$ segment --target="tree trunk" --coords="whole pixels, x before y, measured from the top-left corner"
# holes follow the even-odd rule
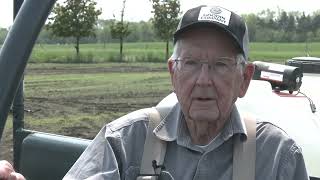
[[[120,62],[124,61],[123,60],[123,39],[124,38],[120,37]]]
[[[167,40],[166,43],[166,56],[165,57],[167,61],[169,58],[169,40]]]
[[[75,47],[76,51],[76,57],[79,58],[79,47],[80,37],[76,37],[76,43]]]

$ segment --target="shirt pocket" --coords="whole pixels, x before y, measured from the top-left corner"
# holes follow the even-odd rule
[[[130,166],[125,172],[125,176],[124,180],[136,180],[136,179],[140,172],[140,168],[137,166]]]

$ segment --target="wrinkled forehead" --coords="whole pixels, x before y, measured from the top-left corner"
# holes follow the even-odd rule
[[[234,39],[227,33],[222,30],[218,28],[212,28],[202,27],[200,28],[193,28],[180,34],[175,45],[179,54],[179,55],[184,54],[192,54],[197,53],[198,55],[203,54],[210,56],[236,56],[241,51]]]

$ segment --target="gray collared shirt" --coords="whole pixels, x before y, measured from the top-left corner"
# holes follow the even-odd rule
[[[211,179],[220,180],[232,180],[233,140],[234,135],[238,134],[246,136],[246,129],[236,107],[234,107],[229,120],[219,135],[204,149],[192,143],[191,139],[180,108],[179,104],[177,104],[169,110],[168,114],[154,130],[155,135],[161,139],[167,141],[167,149],[164,161],[165,170],[164,174],[170,174],[162,178],[171,176],[176,180],[207,180]],[[69,171],[64,179],[82,179],[135,180],[139,172],[147,129],[149,119],[144,110],[139,110],[118,119],[106,125],[98,134],[93,141]],[[284,131],[272,124],[267,122],[257,122],[256,175],[256,179],[263,180],[309,180],[306,170],[301,150],[296,144]]]

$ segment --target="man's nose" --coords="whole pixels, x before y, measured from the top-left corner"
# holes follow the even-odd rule
[[[210,70],[208,64],[202,64],[197,80],[197,85],[202,86],[208,86],[212,85],[212,81],[210,75]]]

